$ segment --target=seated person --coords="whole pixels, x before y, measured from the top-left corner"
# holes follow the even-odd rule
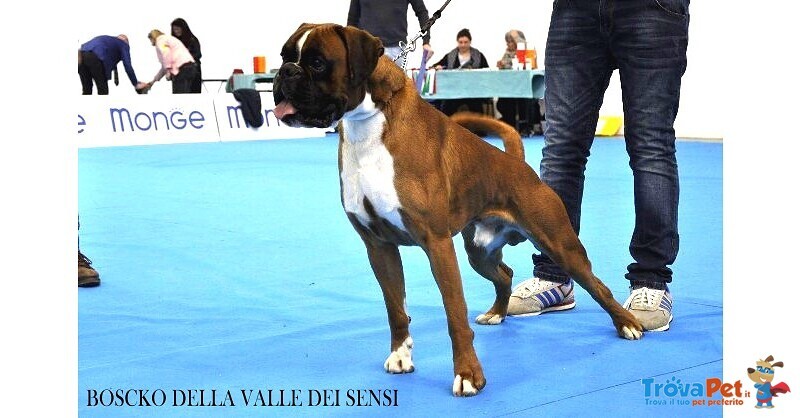
[[[433,65],[436,70],[448,69],[465,69],[488,68],[489,65],[484,55],[478,50],[470,46],[472,37],[468,29],[461,29],[457,35],[457,47],[451,51],[438,62]],[[483,104],[488,101],[485,99],[452,99],[450,100],[442,100],[440,109],[449,116],[458,111],[460,107],[465,105],[472,112],[483,113]]]
[[[497,102],[497,109],[501,116],[501,120],[519,130],[521,134],[536,133],[541,133],[541,115],[538,100],[519,98],[499,98]],[[523,43],[527,44],[524,33],[518,30],[510,30],[505,35],[506,49],[503,56],[497,63],[498,69],[513,69],[513,63],[516,56],[517,43]],[[527,115],[531,115],[529,120]]]

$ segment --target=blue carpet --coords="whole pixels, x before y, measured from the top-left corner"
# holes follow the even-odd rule
[[[638,343],[617,338],[609,318],[584,290],[577,288],[575,310],[529,318],[510,318],[499,327],[473,325],[476,348],[489,384],[477,398],[455,398],[451,395],[452,373],[451,351],[441,300],[424,254],[418,247],[402,248],[416,372],[404,375],[385,374],[382,364],[390,350],[385,308],[361,242],[344,215],[339,198],[336,136],[318,139],[79,149],[80,247],[101,274],[101,287],[79,290],[79,415],[83,417],[206,416],[621,416],[722,416],[722,408],[648,405],[643,378],[663,383],[674,377],[688,383],[722,376],[722,143],[679,142],[681,252],[673,268],[674,321],[670,332],[648,334]],[[625,268],[631,261],[627,248],[633,226],[632,182],[623,140],[596,139],[589,159],[581,236],[597,273],[621,303],[628,296]],[[471,319],[484,311],[493,302],[493,287],[470,268],[458,236],[456,242]],[[515,271],[515,284],[531,275],[531,244],[505,248],[505,260]],[[147,390],[146,400],[166,395],[164,406],[129,406],[141,402],[136,392],[129,392],[128,404],[119,406],[129,389]],[[538,172],[542,138],[525,139],[527,160]],[[252,406],[260,389],[267,404],[272,390],[272,406]],[[233,398],[224,406],[187,406],[201,402],[223,403],[228,390]],[[286,405],[294,388],[298,406],[279,406],[281,389]],[[352,406],[360,393],[371,406]],[[252,395],[249,407],[243,403],[243,392]],[[320,394],[327,394],[328,407],[321,404]]]

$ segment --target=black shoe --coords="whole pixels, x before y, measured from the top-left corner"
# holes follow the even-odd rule
[[[78,287],[95,287],[100,285],[99,273],[95,269],[91,267],[91,261],[79,251],[78,254]]]

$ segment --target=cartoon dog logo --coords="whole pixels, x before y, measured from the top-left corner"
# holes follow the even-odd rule
[[[774,377],[775,367],[784,367],[783,361],[771,362],[774,360],[772,354],[765,359],[757,361],[755,369],[751,368],[747,368],[748,376],[755,384],[757,391],[756,397],[757,403],[756,408],[773,408],[772,398],[785,393],[790,392],[789,386],[783,382],[773,385],[772,384]]]

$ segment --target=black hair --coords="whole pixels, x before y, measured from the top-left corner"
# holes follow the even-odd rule
[[[468,29],[464,28],[465,29],[461,29],[457,34],[456,40],[462,37],[467,37],[471,42],[472,38],[470,31]]]
[[[185,42],[193,38],[197,39],[189,27],[187,22],[182,18],[175,18],[171,23],[171,27],[174,26],[180,27],[182,30],[182,34],[179,39],[185,44],[189,44]],[[169,32],[172,32],[171,28]]]

